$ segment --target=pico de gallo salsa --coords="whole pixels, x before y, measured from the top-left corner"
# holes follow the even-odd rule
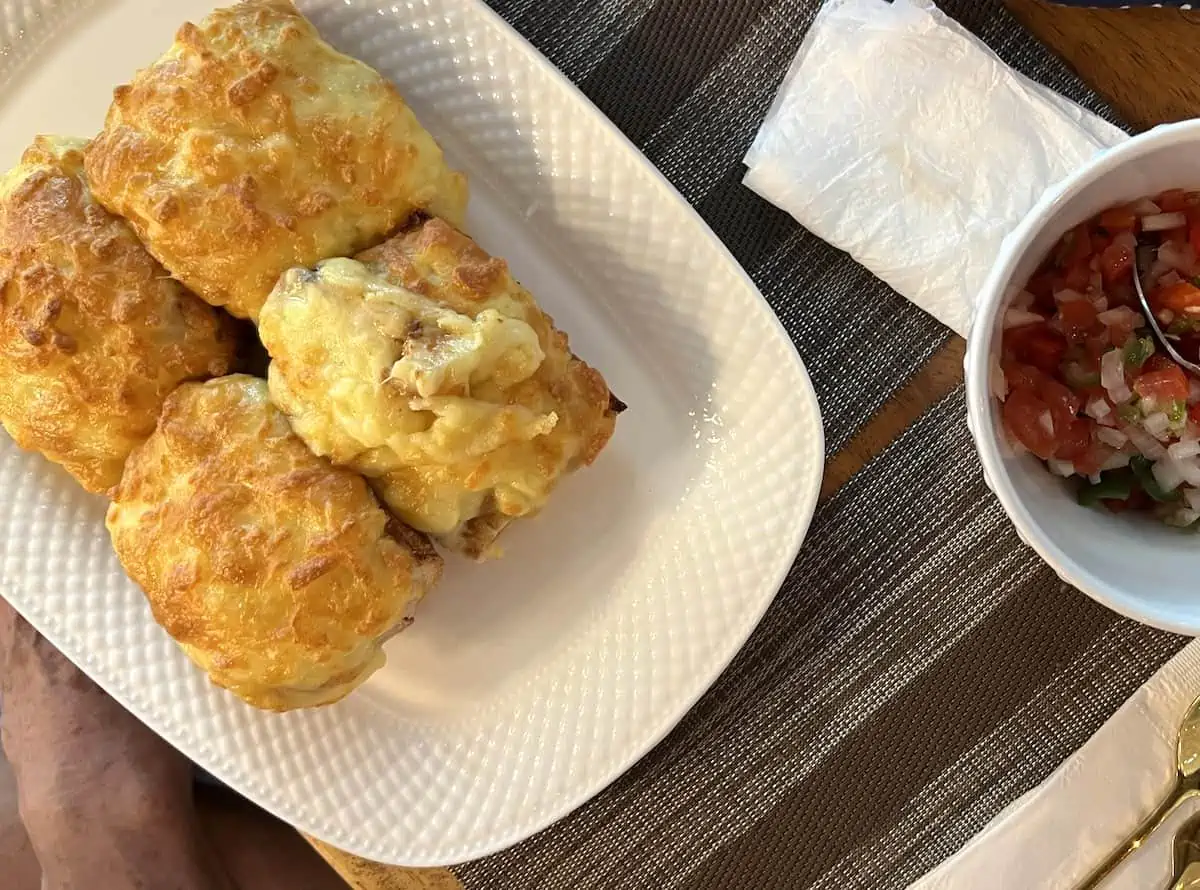
[[[1171,525],[1192,526],[1200,519],[1200,383],[1156,347],[1135,292],[1132,276],[1136,267],[1157,320],[1180,354],[1193,361],[1200,352],[1200,191],[1173,190],[1109,209],[1067,232],[1004,313],[1001,353],[992,374],[1007,434],[1014,447],[1034,453],[1058,476],[1079,478],[1078,502],[1115,511],[1148,511]]]

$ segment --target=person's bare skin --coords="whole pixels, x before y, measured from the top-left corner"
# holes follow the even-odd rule
[[[15,776],[21,817],[40,865],[46,890],[233,890],[237,888],[304,890],[346,890],[334,872],[290,829],[224,791],[206,792],[198,807],[193,791],[192,764],[97,688],[0,598],[0,741]]]

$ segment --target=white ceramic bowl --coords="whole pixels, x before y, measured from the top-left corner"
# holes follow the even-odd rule
[[[1006,240],[981,293],[967,349],[966,372],[969,423],[981,458],[986,478],[1022,537],[1068,582],[1101,603],[1129,617],[1163,629],[1193,635],[1200,634],[1200,534],[1169,528],[1144,516],[1114,515],[1078,506],[1067,483],[1051,475],[1042,462],[1030,455],[1016,455],[1005,441],[997,402],[990,392],[991,358],[1002,333],[1001,319],[1008,303],[1059,239],[1070,228],[1110,206],[1174,187],[1200,189],[1200,119],[1158,127],[1107,151],[1048,192]]]

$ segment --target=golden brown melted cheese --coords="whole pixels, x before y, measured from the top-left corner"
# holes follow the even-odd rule
[[[381,643],[410,622],[415,606],[440,577],[441,561],[426,538],[385,514],[361,476],[317,458],[292,431],[285,417],[271,404],[265,380],[235,374],[200,384],[184,384],[167,401],[157,430],[131,457],[106,518],[114,547],[127,572],[145,591],[156,619],[214,681],[259,708],[281,710],[326,704],[344,697],[384,662]]]
[[[87,164],[95,193],[105,206],[128,219],[152,253],[178,278],[205,300],[252,320],[281,273],[289,268],[355,252],[381,240],[418,209],[440,214],[461,223],[467,198],[465,178],[445,165],[442,153],[391,84],[370,67],[333,50],[287,0],[250,0],[213,13],[199,25],[184,24],[166,55],[116,91],[103,129],[88,151]]]
[[[567,338],[509,273],[506,265],[440,219],[433,219],[353,259],[330,259],[313,270],[294,269],[284,275],[262,310],[259,333],[272,358],[269,379],[273,400],[291,419],[295,430],[315,452],[366,474],[397,515],[456,550],[477,557],[486,555],[497,534],[514,518],[538,512],[563,474],[592,462],[614,432],[615,404],[601,375],[570,352]]]
[[[170,278],[125,224],[94,201],[83,174],[83,140],[39,136],[23,155],[20,164],[0,179],[0,421],[20,446],[37,451],[68,469],[89,491],[101,492],[118,483],[127,454],[152,432],[163,400],[181,381],[227,373],[233,357],[234,339],[228,322]]]

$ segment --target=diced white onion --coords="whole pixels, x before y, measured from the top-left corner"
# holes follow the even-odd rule
[[[1191,274],[1196,261],[1196,253],[1190,245],[1174,241],[1167,241],[1158,248],[1158,259],[1168,266],[1185,274]]]
[[[1070,288],[1067,288],[1054,292],[1053,297],[1055,302],[1059,304],[1069,302],[1086,299],[1086,295]]]
[[[1113,239],[1113,244],[1127,249],[1131,252],[1135,251],[1138,245],[1137,237],[1130,231],[1123,231],[1116,234]]]
[[[1002,402],[1005,401],[1008,393],[1008,386],[1006,376],[1001,365],[998,356],[992,355],[991,366],[989,377],[989,382],[992,394],[996,399]]]
[[[1168,415],[1165,412],[1157,411],[1145,417],[1143,421],[1143,425],[1146,431],[1151,435],[1158,438],[1165,434],[1169,428],[1170,422]]]
[[[1047,410],[1042,412],[1038,419],[1039,424],[1048,435],[1053,436],[1054,434],[1054,429],[1053,418],[1050,412]]]
[[[1072,462],[1051,458],[1048,462],[1048,466],[1053,474],[1063,477],[1068,477],[1075,474],[1075,468]]]
[[[1102,295],[1092,300],[1093,306],[1098,313],[1106,311],[1108,308],[1108,298]]]
[[[1158,278],[1157,283],[1158,287],[1168,287],[1178,283],[1183,280],[1179,273],[1173,270],[1169,270]]]
[[[1182,212],[1172,212],[1149,215],[1142,218],[1142,230],[1146,232],[1159,231],[1181,227],[1187,224],[1187,216]]]
[[[1150,460],[1158,460],[1166,455],[1166,447],[1152,436],[1137,426],[1127,425],[1123,429],[1133,444],[1143,456]]]
[[[1130,211],[1137,216],[1150,216],[1159,214],[1162,212],[1160,207],[1154,202],[1148,198],[1142,198],[1130,205]]]
[[[1193,457],[1200,454],[1200,441],[1192,439],[1182,439],[1169,445],[1167,450],[1169,456],[1177,460],[1181,460]]]
[[[1189,387],[1189,392],[1187,398],[1188,405],[1200,402],[1200,380],[1188,375]]]
[[[1158,319],[1161,324],[1168,325],[1175,319],[1175,314],[1169,309],[1164,308],[1158,312]]]
[[[1184,477],[1180,463],[1169,458],[1156,460],[1152,466],[1152,472],[1156,481],[1165,492],[1171,492],[1184,482]]]
[[[1003,323],[1003,329],[1007,330],[1012,328],[1024,326],[1032,324],[1045,322],[1046,319],[1041,315],[1024,309],[1014,308],[1009,308],[1005,313]]]
[[[1200,462],[1195,457],[1182,460],[1175,460],[1185,482],[1194,486],[1200,485]],[[1168,456],[1167,460],[1174,460]]]
[[[1100,420],[1108,416],[1112,413],[1111,407],[1105,399],[1099,398],[1095,398],[1088,402],[1085,408],[1085,413],[1089,416],[1096,420]]]
[[[1170,525],[1178,527],[1185,528],[1191,525],[1198,519],[1200,519],[1200,512],[1188,508],[1180,507],[1169,515],[1164,521]]]
[[[1101,465],[1101,471],[1105,471],[1123,468],[1129,465],[1131,457],[1128,453],[1117,451],[1108,457]]]
[[[1087,289],[1089,293],[1100,293],[1103,289],[1103,275],[1098,271],[1093,271],[1089,279]]]
[[[1189,506],[1193,510],[1200,511],[1200,488],[1193,488],[1189,487],[1184,489],[1184,496]]]
[[[1098,441],[1117,449],[1123,448],[1130,439],[1122,430],[1101,426],[1097,426],[1095,434]]]
[[[1101,323],[1106,325],[1127,324],[1133,327],[1138,327],[1141,315],[1128,307],[1124,306],[1118,306],[1107,310],[1098,314],[1097,319]]]
[[[1100,361],[1101,377],[1101,383],[1113,402],[1119,404],[1128,400],[1133,396],[1125,380],[1124,373],[1124,362],[1121,350],[1114,349],[1104,354]]]
[[[1021,290],[1014,297],[1011,304],[1014,308],[1029,309],[1035,301],[1034,295],[1027,290]]]

